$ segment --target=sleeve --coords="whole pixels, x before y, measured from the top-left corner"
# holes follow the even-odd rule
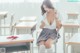
[[[57,12],[57,17],[59,21],[62,21],[62,17],[60,13],[61,12]]]

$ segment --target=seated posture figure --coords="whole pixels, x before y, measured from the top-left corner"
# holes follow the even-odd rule
[[[45,49],[47,49],[47,53],[53,53],[52,45],[53,43],[56,43],[59,38],[59,37],[61,35],[57,34],[58,32],[57,32],[61,27],[63,25],[61,23],[60,20],[58,20],[58,18],[57,18],[57,13],[54,7],[52,5],[52,3],[49,0],[44,0],[41,6],[42,14],[43,17],[46,17],[41,21],[41,25],[40,26],[41,29],[42,29],[42,31],[37,40],[37,43],[39,47],[39,53],[45,53]],[[56,41],[56,42],[55,42]]]

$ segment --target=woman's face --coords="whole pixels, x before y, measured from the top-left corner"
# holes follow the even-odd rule
[[[44,10],[47,12],[49,12],[50,8],[49,8],[45,5],[43,5]]]

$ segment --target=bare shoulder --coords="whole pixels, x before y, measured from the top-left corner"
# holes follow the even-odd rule
[[[56,9],[51,9],[50,11],[51,13],[55,13],[56,15],[57,11]]]

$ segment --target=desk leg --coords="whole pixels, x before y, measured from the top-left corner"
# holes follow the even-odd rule
[[[4,27],[4,35],[6,35],[6,32]],[[4,19],[4,26],[5,24],[5,17]]]
[[[71,47],[71,53],[74,53],[74,48],[72,44]]]
[[[66,53],[68,53],[68,46],[70,45],[66,45],[65,48],[66,48],[65,52],[66,50]]]
[[[32,44],[32,53],[34,53],[33,46],[33,41]]]
[[[31,52],[32,50],[31,41],[30,44],[30,53],[33,53]]]
[[[30,53],[33,53],[33,42],[30,42]]]
[[[63,53],[67,53],[65,51],[65,32],[63,32]]]
[[[30,53],[31,53],[35,52],[33,50],[33,42],[34,41],[30,42]],[[32,38],[33,36],[33,34],[31,28],[27,28],[29,29],[26,29],[28,34],[32,34]]]
[[[32,44],[32,52],[34,53],[33,45],[33,41]]]
[[[0,30],[0,35],[2,35],[1,32],[1,27]],[[1,18],[0,20],[0,27],[1,25]]]
[[[57,42],[55,45],[55,53],[57,53]]]
[[[32,38],[33,36],[33,34],[30,27],[28,30],[27,28],[27,33],[32,34]],[[31,48],[30,46],[32,53],[34,52],[33,49],[33,42],[30,43]],[[30,53],[31,53],[31,52],[30,51]]]

